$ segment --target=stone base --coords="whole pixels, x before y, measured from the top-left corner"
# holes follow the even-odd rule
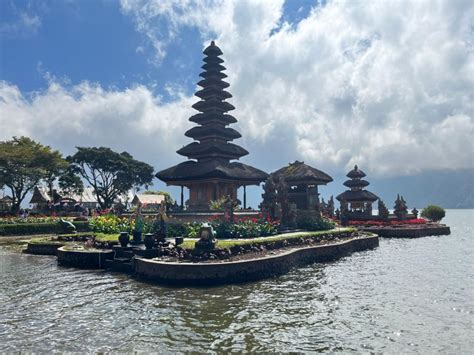
[[[216,241],[214,240],[203,240],[199,239],[195,244],[195,249],[193,249],[197,252],[204,252],[208,251],[213,250],[216,248]]]
[[[315,246],[306,246],[298,248],[293,248],[277,255],[269,255],[259,258],[238,261],[197,263],[185,262],[169,262],[136,258],[134,266],[135,275],[156,282],[180,285],[194,285],[198,286],[235,283],[253,281],[285,273],[294,267],[306,265],[310,263],[331,261],[355,252],[375,248],[380,244],[377,236],[368,236],[364,238],[356,238],[337,243]]]

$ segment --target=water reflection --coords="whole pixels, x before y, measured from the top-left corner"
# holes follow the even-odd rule
[[[355,254],[330,264],[317,264],[296,270],[277,278],[241,285],[211,288],[171,288],[141,282],[120,274],[59,268],[54,257],[40,257],[19,254],[4,246],[0,246],[0,303],[0,351],[31,350],[47,352],[52,349],[64,351],[129,351],[152,350],[165,352],[186,351],[299,351],[452,352],[467,352],[474,346],[472,342],[473,282],[471,257],[473,250],[472,231],[472,211],[449,211],[447,221],[452,227],[452,235],[411,240],[382,240],[379,249]]]

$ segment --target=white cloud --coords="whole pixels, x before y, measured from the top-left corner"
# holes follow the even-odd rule
[[[19,12],[17,18],[13,21],[0,23],[0,36],[27,36],[32,35],[37,33],[42,24],[41,19],[38,15],[29,14],[25,12]]]
[[[316,7],[299,24],[282,23],[282,1],[135,1],[121,0],[122,12],[133,17],[137,28],[155,48],[154,62],[159,63],[166,54],[166,46],[187,27],[198,28],[204,45],[214,38],[223,51],[233,103],[238,109],[232,113],[239,119],[238,128],[245,138],[237,141],[252,153],[245,160],[270,171],[297,158],[323,169],[346,171],[356,162],[371,174],[410,174],[431,168],[473,168],[474,106],[474,59],[472,25],[474,6],[470,1],[442,2],[332,2],[322,7]],[[4,128],[0,138],[7,138],[14,134],[28,134],[71,150],[72,145],[105,145],[125,149],[160,168],[181,159],[174,151],[189,141],[182,133],[192,124],[185,120],[193,113],[189,106],[196,100],[185,96],[171,82],[167,89],[175,101],[164,104],[142,85],[123,91],[108,90],[88,83],[69,88],[52,80],[48,90],[27,97],[10,84],[4,82],[0,89],[0,122]],[[18,125],[9,124],[13,118]],[[69,133],[74,138],[64,139]]]
[[[79,85],[68,88],[52,79],[47,90],[43,92],[35,93],[30,97],[24,96],[17,87],[5,82],[0,82],[0,139],[7,139],[13,136],[26,135],[59,149],[66,154],[74,153],[74,146],[108,146],[118,151],[126,150],[136,157],[151,163],[157,168],[165,168],[176,158],[172,148],[181,140],[184,145],[186,138],[182,135],[185,127],[191,125],[186,120],[192,112],[190,99],[182,96],[174,103],[163,103],[144,86],[138,86],[122,91],[106,90],[98,85],[85,82]]]

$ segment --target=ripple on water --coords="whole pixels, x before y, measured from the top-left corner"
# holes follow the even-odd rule
[[[0,303],[0,351],[29,350],[47,352],[53,349],[63,351],[137,351],[154,350],[162,352],[211,350],[216,352],[239,351],[265,352],[274,351],[377,352],[469,352],[473,347],[472,316],[474,308],[472,263],[474,226],[471,211],[448,211],[447,223],[452,226],[452,235],[411,240],[381,240],[380,247],[374,250],[357,253],[330,264],[316,264],[299,269],[277,278],[247,284],[210,288],[173,288],[144,283],[120,274],[62,268],[56,266],[55,258],[19,254],[0,246]]]

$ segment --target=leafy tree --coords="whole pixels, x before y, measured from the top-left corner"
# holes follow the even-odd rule
[[[53,201],[54,199],[54,183],[56,179],[60,178],[67,173],[69,167],[69,163],[64,159],[63,160],[62,154],[58,151],[52,151],[46,162],[45,167],[45,172],[46,172],[44,180],[47,184],[50,196]]]
[[[59,181],[59,186],[62,192],[66,194],[74,194],[81,195],[84,190],[84,185],[82,179],[78,175],[74,173],[74,169],[69,167],[64,174],[60,176]]]
[[[152,182],[153,176],[153,168],[149,165],[143,162],[136,160],[127,152],[117,153],[106,147],[77,147],[77,152],[72,156],[68,158],[73,167],[73,171],[83,177],[93,188],[99,204],[102,209],[110,208],[117,197],[127,192],[134,187],[138,188],[144,185],[146,187]]]
[[[5,185],[10,189],[13,201],[12,206],[12,212],[16,214],[19,210],[22,202],[26,196],[39,182],[43,180],[47,181],[57,174],[59,166],[64,166],[64,161],[59,152],[54,150],[50,146],[45,146],[27,137],[13,137],[12,140],[0,142],[0,185]]]
[[[446,214],[445,210],[441,207],[436,205],[430,205],[428,206],[422,210],[421,216],[435,222],[439,222],[440,221],[444,218]]]

